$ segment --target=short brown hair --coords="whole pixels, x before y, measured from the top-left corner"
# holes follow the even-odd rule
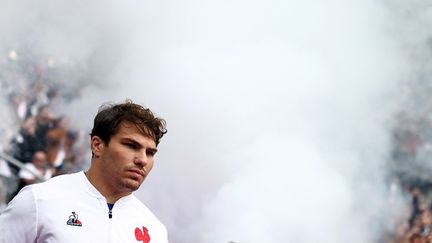
[[[144,107],[138,104],[134,103],[130,100],[126,100],[125,102],[116,104],[105,104],[100,107],[97,114],[94,119],[94,125],[90,135],[100,137],[107,145],[109,142],[111,137],[118,132],[121,122],[126,121],[130,122],[136,125],[139,130],[144,134],[153,138],[157,146],[158,145],[163,135],[167,132],[166,127],[166,123],[164,119],[155,116],[150,109]]]

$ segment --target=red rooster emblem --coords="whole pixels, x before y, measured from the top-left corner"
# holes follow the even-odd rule
[[[142,227],[142,231],[140,228],[136,227],[135,230],[135,236],[138,242],[139,241],[145,243],[149,243],[151,239],[149,234],[148,233],[148,229],[146,227]]]

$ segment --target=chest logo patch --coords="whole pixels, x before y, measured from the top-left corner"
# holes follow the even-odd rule
[[[135,230],[135,234],[136,240],[145,243],[149,243],[151,239],[149,234],[148,233],[148,229],[146,227],[142,227],[142,231],[140,228],[136,227]]]
[[[78,220],[78,214],[74,212],[73,211],[71,216],[70,214],[68,221],[67,220],[67,225],[76,226],[82,226],[82,224],[80,220]]]

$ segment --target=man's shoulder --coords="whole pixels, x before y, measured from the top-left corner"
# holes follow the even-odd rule
[[[30,185],[31,189],[36,193],[40,194],[51,193],[54,191],[59,192],[66,192],[72,190],[77,187],[81,179],[83,171],[71,174],[67,174],[56,176],[44,182]]]
[[[135,209],[136,210],[147,212],[151,213],[150,209],[139,199],[138,198],[133,192],[130,196],[130,199],[128,201],[129,206],[133,206]]]
[[[159,224],[164,227],[165,227],[163,224],[156,216],[141,200],[136,197],[137,196],[133,194],[132,193],[130,202],[129,206],[132,207],[133,207],[133,212],[137,215],[141,215],[148,220],[152,221],[157,224]]]

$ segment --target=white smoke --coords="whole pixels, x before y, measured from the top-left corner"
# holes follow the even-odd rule
[[[77,126],[88,129],[101,102],[122,100],[129,98],[150,107],[168,122],[168,134],[162,139],[154,172],[138,193],[169,228],[171,242],[182,243],[198,242],[202,243],[307,242],[366,242],[387,229],[378,225],[370,226],[370,221],[387,220],[391,212],[381,209],[388,196],[385,181],[387,160],[391,149],[390,136],[394,109],[400,102],[396,96],[400,82],[412,77],[413,65],[406,54],[424,43],[402,37],[417,22],[406,18],[405,11],[418,11],[402,1],[390,4],[376,1],[269,1],[162,1],[152,2],[124,1],[20,1],[1,0],[0,29],[9,34],[1,43],[0,50],[6,52],[12,48],[26,48],[45,58],[51,57],[72,64],[80,72],[68,72],[67,79],[84,87],[78,100],[69,106],[67,110]]]

